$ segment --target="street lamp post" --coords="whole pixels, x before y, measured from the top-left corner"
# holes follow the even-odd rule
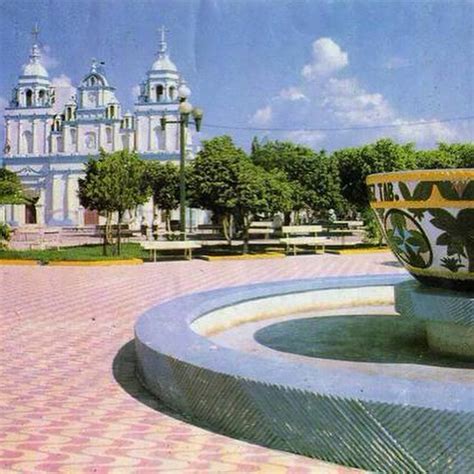
[[[174,123],[179,124],[180,132],[180,167],[179,171],[180,181],[180,231],[182,240],[186,240],[186,190],[185,171],[186,149],[186,134],[190,119],[192,114],[196,131],[200,131],[203,113],[200,108],[194,108],[187,100],[190,94],[190,90],[184,82],[178,87],[178,94],[180,102],[178,110],[179,114],[179,119],[175,121],[166,120],[165,114],[161,118],[161,128],[164,132],[168,123]]]

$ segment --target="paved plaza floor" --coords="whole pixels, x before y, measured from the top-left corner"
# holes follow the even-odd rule
[[[182,294],[216,288],[252,283],[316,277],[404,273],[388,252],[347,256],[327,255],[288,257],[283,259],[206,262],[201,260],[152,263],[136,266],[84,267],[11,266],[0,266],[0,472],[38,473],[43,472],[83,472],[100,473],[157,472],[196,473],[200,472],[339,473],[356,471],[307,458],[264,448],[226,437],[187,423],[151,398],[134,378],[133,326],[138,316],[152,306]]]

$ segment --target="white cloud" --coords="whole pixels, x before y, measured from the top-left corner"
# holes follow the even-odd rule
[[[131,95],[133,99],[133,100],[137,100],[140,94],[140,86],[138,85],[134,85],[131,90]]]
[[[51,79],[51,82],[54,87],[73,87],[71,78],[64,74],[59,75],[61,76],[57,76]]]
[[[322,76],[328,75],[343,68],[348,65],[348,54],[341,49],[339,45],[330,38],[320,38],[313,42],[312,62],[305,65],[302,70],[303,77],[309,80]]]
[[[326,134],[321,131],[308,131],[302,130],[300,131],[295,131],[289,132],[285,135],[285,139],[291,141],[301,144],[307,145],[311,147],[320,147],[323,142],[326,138]]]
[[[56,113],[62,112],[66,103],[75,95],[76,91],[75,87],[73,86],[71,78],[64,74],[60,74],[62,75],[52,78],[51,83],[55,90],[55,103],[53,108]]]
[[[394,123],[401,125],[395,129],[398,138],[402,141],[416,142],[419,146],[427,145],[441,141],[446,142],[451,142],[459,140],[462,140],[461,133],[453,127],[443,123],[435,122],[436,119],[428,120],[416,120],[420,125],[411,125],[409,120],[397,119]],[[425,123],[425,125],[421,125],[421,123]]]
[[[382,137],[390,137],[401,142],[414,141],[420,147],[434,146],[438,141],[472,140],[472,131],[464,124],[431,123],[436,119],[419,118],[401,115],[382,93],[366,89],[356,77],[341,77],[341,72],[349,63],[348,55],[331,38],[320,38],[312,43],[312,61],[303,67],[301,82],[281,90],[277,95],[267,101],[266,105],[257,110],[249,122],[254,125],[267,125],[271,122],[276,127],[287,128],[296,130],[285,134],[284,138],[312,146],[322,146],[328,149],[332,149],[343,146],[353,146],[374,141]],[[405,63],[401,57],[391,63],[391,68],[400,67]],[[340,129],[335,133],[329,133],[328,129]],[[392,125],[396,126],[376,128],[380,125]],[[422,123],[414,126],[413,122]]]
[[[56,68],[59,64],[59,62],[56,58],[51,55],[51,50],[50,46],[46,45],[45,44],[42,48],[41,55],[41,62],[46,69],[52,69]]]
[[[271,121],[273,113],[272,109],[273,108],[269,105],[257,110],[250,120],[250,123],[256,125],[267,125]]]
[[[350,79],[343,79],[331,78],[324,87],[324,92],[323,105],[338,119],[343,123],[347,125],[377,125],[395,119],[395,114],[387,100],[379,93],[369,93],[362,88],[354,78]]]
[[[304,93],[297,87],[289,87],[281,90],[278,97],[284,100],[295,101],[304,100],[308,100]]]

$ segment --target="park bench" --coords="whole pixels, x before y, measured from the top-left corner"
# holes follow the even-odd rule
[[[120,227],[120,234],[122,239],[127,240],[132,237],[137,233],[131,230],[130,229],[128,224],[122,224]],[[94,236],[97,237],[103,238],[106,231],[106,225],[95,225],[95,232]],[[118,224],[114,224],[110,226],[110,233],[112,238],[117,238],[118,234],[118,228],[119,228]]]
[[[351,236],[355,234],[363,234],[364,232],[363,225],[365,224],[361,221],[334,221],[323,224],[324,229],[324,235],[330,238],[333,237],[337,237],[341,238],[342,245],[345,245],[345,239],[347,236]]]
[[[201,231],[213,233],[220,233],[222,230],[222,226],[217,224],[201,224],[197,227],[199,232],[200,231]]]
[[[274,230],[273,226],[273,222],[269,221],[256,221],[251,223],[249,230],[249,235],[263,235],[265,239],[269,239],[270,238],[270,234],[273,234]]]
[[[141,246],[146,250],[150,250],[150,256],[153,256],[153,261],[156,262],[157,252],[159,251],[184,250],[184,254],[186,259],[191,260],[192,258],[192,250],[197,248],[201,248],[201,243],[197,241],[190,240],[178,241],[171,241],[159,240],[157,241],[149,241],[141,242]]]
[[[322,246],[322,254],[325,250],[325,244],[329,241],[325,238],[319,237],[318,233],[322,231],[322,226],[318,225],[303,225],[299,226],[282,226],[282,232],[284,237],[279,240],[286,245],[286,252],[289,253],[291,246],[293,250],[293,255],[296,255],[298,246],[314,246],[315,252],[317,254],[318,246]]]
[[[36,247],[41,250],[49,248],[54,248],[59,250],[61,241],[61,228],[55,227],[42,227],[34,225],[32,226],[26,226],[15,229],[15,236],[18,241],[26,242],[30,250]]]

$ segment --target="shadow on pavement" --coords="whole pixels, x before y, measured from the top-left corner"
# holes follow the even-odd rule
[[[168,415],[181,421],[191,422],[165,405],[144,387],[139,381],[136,375],[136,355],[133,339],[122,347],[114,358],[113,365],[113,374],[115,379],[124,391],[140,402],[149,407],[164,414]]]

